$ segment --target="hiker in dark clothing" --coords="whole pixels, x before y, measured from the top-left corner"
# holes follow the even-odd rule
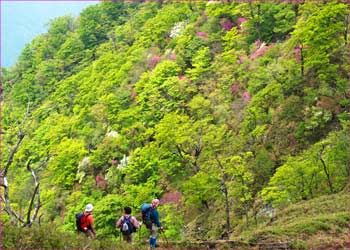
[[[157,242],[158,231],[163,229],[159,219],[159,215],[157,209],[160,203],[158,199],[153,199],[151,203],[152,204],[146,204],[148,203],[143,204],[141,208],[143,220],[144,220],[144,223],[149,230],[150,232],[150,249],[153,250],[158,246],[156,242]]]
[[[130,207],[124,207],[124,210],[125,214],[119,218],[119,219],[116,223],[116,227],[121,229],[121,233],[122,231],[124,241],[131,243],[133,242],[133,237],[136,230],[140,228],[140,225],[136,218],[134,216],[130,216],[132,211]]]

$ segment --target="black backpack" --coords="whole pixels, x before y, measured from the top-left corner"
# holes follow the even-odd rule
[[[136,228],[135,227],[132,223],[131,220],[131,216],[124,216],[122,221],[121,228],[122,229],[120,229],[123,235],[129,235],[135,232],[136,232]]]
[[[81,218],[85,215],[82,213],[78,213],[75,215],[76,219],[76,227],[78,231],[84,231],[82,227],[81,226]]]

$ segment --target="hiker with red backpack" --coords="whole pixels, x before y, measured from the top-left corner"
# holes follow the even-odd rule
[[[131,243],[133,242],[133,237],[136,230],[140,228],[140,225],[136,218],[133,216],[131,216],[132,209],[129,207],[124,207],[124,210],[125,214],[119,218],[119,219],[116,223],[116,227],[120,229],[123,236],[124,241]]]
[[[153,250],[157,247],[158,247],[157,242],[158,231],[164,230],[163,229],[159,219],[159,215],[157,209],[160,203],[158,199],[153,199],[151,203],[152,204],[145,203],[141,206],[142,218],[143,222],[149,230],[150,232],[150,239],[149,241],[150,245],[150,249]]]
[[[84,213],[80,213],[76,214],[76,224],[78,232],[84,232],[86,236],[92,239],[93,239],[96,237],[96,233],[93,222],[94,222],[94,219],[92,215],[93,205],[91,204],[87,204]]]

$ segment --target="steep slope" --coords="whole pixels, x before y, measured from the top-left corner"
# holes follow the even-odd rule
[[[38,216],[43,224],[54,223],[60,231],[74,232],[75,213],[82,210],[86,203],[93,203],[98,237],[107,238],[120,235],[113,225],[123,207],[129,205],[138,213],[140,205],[156,196],[162,199],[161,218],[167,230],[166,237],[174,240],[233,238],[240,234],[239,228],[258,228],[267,211],[325,195],[338,193],[350,186],[349,127],[349,4],[339,3],[177,3],[148,2],[142,3],[103,2],[84,10],[79,18],[64,17],[53,20],[48,33],[38,37],[25,48],[15,68],[3,69],[2,131],[3,165],[7,170],[4,179],[8,185],[7,205],[24,218],[29,218],[34,190],[32,177],[25,167],[30,166],[39,178],[41,207]],[[8,222],[11,217],[3,213],[3,221]],[[349,221],[345,214],[340,214],[341,220]],[[281,229],[281,235],[290,235]]]

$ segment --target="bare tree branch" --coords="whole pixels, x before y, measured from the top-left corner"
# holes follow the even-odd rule
[[[20,131],[18,134],[18,140],[14,148],[11,150],[9,158],[4,168],[2,175],[5,178],[7,175],[8,169],[11,165],[13,161],[13,158],[19,147],[21,143],[25,136],[25,134]]]
[[[34,222],[42,205],[41,206],[40,193],[40,184],[33,170],[31,169],[29,163],[27,166],[28,171],[30,171],[34,180],[35,184],[35,189],[32,198],[30,206],[28,209],[28,211],[27,218],[29,219],[30,214],[30,210],[34,201],[35,195],[37,196],[37,202],[35,206],[34,212],[32,218],[31,218],[29,226]],[[40,164],[38,168],[41,168],[46,165],[49,160],[53,155],[48,155],[44,161],[40,163]],[[28,220],[27,221],[28,223]]]
[[[28,208],[27,217],[27,221],[25,225],[30,225],[31,223],[31,221],[30,216],[34,201],[36,195],[38,190],[39,185],[35,174],[33,170],[31,169],[30,164],[32,160],[33,159],[29,159],[29,161],[27,163],[27,170],[30,171],[33,177],[35,184],[35,188],[31,199],[30,204]]]
[[[11,209],[11,204],[9,196],[9,187],[7,177],[8,170],[11,165],[13,161],[14,156],[18,150],[19,147],[21,143],[25,136],[25,134],[20,130],[18,134],[18,140],[16,144],[12,150],[11,149],[10,155],[7,161],[1,176],[3,181],[2,181],[1,185],[4,189],[4,198],[2,199],[5,203],[5,207],[4,210],[10,215],[12,222],[16,219],[23,223],[25,223],[24,222],[23,218],[16,213]]]
[[[21,222],[24,223],[24,222],[23,218],[11,209],[9,195],[9,190],[7,178],[8,177],[4,176],[2,185],[4,188],[4,197],[1,196],[1,200],[5,202],[5,206],[4,209],[10,216],[12,221],[15,221],[16,219]]]
[[[21,143],[25,136],[24,129],[24,125],[28,118],[30,110],[30,98],[28,97],[27,109],[24,115],[23,121],[19,127],[19,131],[17,135],[18,139],[18,140],[15,146],[11,151],[3,172],[2,175],[3,177],[7,177],[7,172],[13,161],[14,156],[18,149]]]
[[[35,187],[34,191],[29,208],[28,207],[27,219],[27,223],[30,227],[35,220],[41,207],[40,194],[40,184],[34,172],[30,167],[30,160],[27,165],[27,170],[31,172],[33,178],[35,183]],[[36,203],[33,215],[29,221],[29,219],[32,208],[34,201],[36,195],[37,197],[37,203]],[[43,167],[48,162],[51,157],[51,155],[49,155],[39,166],[39,168]]]
[[[4,202],[5,204],[4,210],[10,215],[12,221],[18,220],[25,226],[31,226],[35,220],[38,214],[39,210],[41,206],[40,197],[40,184],[36,175],[32,168],[30,166],[32,159],[29,159],[27,163],[27,169],[31,174],[34,180],[35,186],[33,194],[28,208],[26,221],[18,214],[13,210],[11,208],[11,204],[9,192],[9,185],[7,177],[8,171],[13,162],[14,157],[18,150],[26,134],[24,132],[25,128],[24,127],[26,123],[30,113],[30,100],[28,96],[27,109],[21,124],[17,121],[19,131],[17,135],[17,141],[15,145],[11,151],[3,171],[1,174],[2,181],[1,185],[4,189],[4,197],[0,193],[1,202]],[[47,162],[51,156],[49,156],[38,166],[40,167],[44,166]],[[37,202],[34,210],[32,218],[31,213],[33,208],[35,199],[37,196]]]
[[[21,125],[22,125],[21,129],[23,130],[24,126],[25,123],[28,118],[28,117],[30,113],[30,99],[28,94],[28,96],[27,109],[25,114],[24,117],[24,118]]]
[[[35,187],[31,198],[26,217],[26,221],[18,214],[14,211],[12,210],[10,205],[11,205],[9,197],[9,187],[7,179],[7,177],[3,177],[4,181],[1,185],[4,189],[4,197],[2,197],[0,193],[1,202],[2,201],[4,201],[6,206],[5,206],[4,210],[11,216],[12,221],[16,220],[20,221],[23,225],[23,227],[28,226],[30,227],[36,219],[38,215],[40,209],[42,205],[41,203],[40,196],[40,183],[34,171],[30,166],[32,159],[30,159],[27,163],[26,169],[31,173],[35,184]],[[44,161],[40,163],[40,167],[44,166],[47,163],[51,156],[48,156]],[[34,211],[32,217],[31,215],[33,208],[34,205]],[[35,201],[35,197],[37,200],[36,204]]]

